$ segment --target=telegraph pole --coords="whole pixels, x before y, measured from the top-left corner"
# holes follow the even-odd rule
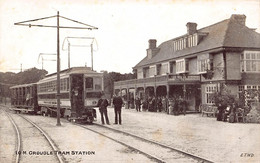
[[[55,125],[60,126],[61,126],[60,119],[60,54],[59,43],[60,45],[59,40],[59,11],[57,11],[57,96],[56,94],[57,98],[57,124]]]

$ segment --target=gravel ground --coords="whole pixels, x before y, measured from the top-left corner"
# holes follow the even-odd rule
[[[4,162],[8,163],[11,162],[15,162],[15,158],[16,144],[17,139],[16,136],[16,132],[12,125],[11,121],[9,119],[1,109],[0,111],[0,121],[1,119],[0,128],[0,162]]]
[[[35,162],[47,162],[45,163],[57,162],[58,160],[55,155],[48,155],[46,151],[50,152],[52,149],[48,142],[40,131],[31,124],[16,114],[12,114],[11,116],[12,116],[15,122],[18,126],[20,132],[22,148],[21,149],[22,152],[20,162],[22,163]],[[40,154],[36,152],[42,152],[46,152],[41,154]],[[23,152],[25,152],[27,153],[23,153]]]
[[[142,136],[174,147],[216,162],[259,162],[260,158],[260,124],[229,123],[216,121],[216,119],[211,117],[202,117],[198,114],[189,114],[185,116],[182,115],[178,116],[168,115],[164,113],[138,112],[132,109],[122,109],[122,125],[108,125],[110,127],[115,128]],[[45,130],[58,146],[60,150],[72,152],[75,151],[94,151],[96,154],[87,154],[85,155],[77,154],[63,155],[68,162],[152,162],[148,158],[108,139],[62,120],[62,126],[57,127],[55,118],[36,116],[27,116],[32,120],[36,122]],[[0,159],[5,158],[12,158],[16,138],[8,133],[13,133],[13,129],[8,127],[9,121],[0,113],[1,121],[7,123],[0,123]],[[113,108],[108,108],[109,119],[111,124],[114,122],[114,112]],[[96,109],[98,114],[97,123],[101,123],[98,109]],[[2,144],[4,139],[5,145]],[[9,147],[8,151],[5,146]]]
[[[260,162],[260,124],[229,123],[216,121],[216,119],[211,117],[202,117],[198,114],[189,114],[185,116],[181,115],[178,116],[168,115],[164,113],[144,112],[137,112],[132,109],[122,109],[122,121],[123,125],[112,125],[108,126],[132,133],[157,141],[202,157],[213,161],[214,162]],[[109,117],[112,124],[114,121],[114,113],[113,108],[108,108]],[[98,115],[97,123],[101,123],[99,112]]]
[[[72,162],[115,162],[138,162],[142,163],[149,162],[153,162],[149,158],[130,149],[109,139],[77,126],[64,120],[61,120],[62,126],[56,126],[56,119],[54,118],[38,116],[25,116],[28,118],[38,124],[44,131],[48,133],[48,134],[58,147],[60,151],[68,152],[71,154],[65,154],[63,155],[67,162],[71,163]],[[87,152],[84,155],[83,152]]]

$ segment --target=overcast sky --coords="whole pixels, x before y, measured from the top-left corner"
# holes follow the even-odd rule
[[[229,18],[233,14],[244,14],[247,16],[246,21],[246,25],[251,28],[257,28],[258,33],[260,30],[260,0],[190,0],[185,1],[177,0],[133,0],[129,1],[125,0],[112,0],[108,1],[86,0],[0,0],[0,72],[4,72],[9,71],[18,72],[22,63],[23,70],[34,67],[42,68],[41,58],[38,57],[40,53],[48,54],[53,53],[57,53],[57,31],[53,28],[45,28],[21,26],[14,25],[14,23],[29,20],[56,15],[58,10],[61,16],[76,20],[99,28],[96,30],[92,30],[60,29],[61,70],[68,68],[68,55],[66,37],[94,37],[96,41],[94,43],[94,69],[98,71],[103,70],[110,72],[130,73],[135,65],[145,57],[149,39],[157,39],[157,45],[186,33],[186,22],[196,22],[199,29]],[[78,66],[91,66],[91,52],[90,47],[79,47],[73,46],[71,49],[71,67]],[[56,61],[55,63],[56,56],[50,55],[42,55],[44,62],[43,67],[50,73],[56,71]],[[34,22],[34,24],[49,25],[56,25],[56,18]],[[74,39],[70,41],[77,45],[90,45],[90,40]],[[61,20],[60,25],[77,26],[83,26],[67,21]]]

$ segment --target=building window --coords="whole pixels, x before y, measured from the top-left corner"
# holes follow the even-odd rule
[[[145,78],[149,77],[149,67],[145,67],[144,69],[143,67],[143,78]]]
[[[174,73],[174,62],[170,62],[169,65],[170,63],[170,73]]]
[[[198,60],[198,72],[201,73],[206,73],[208,69],[209,70],[213,70],[213,59],[204,59],[202,60]]]
[[[217,85],[209,85],[205,87],[206,91],[205,89],[206,99],[206,103],[208,104],[212,104],[215,102],[211,100],[210,96],[217,91]]]
[[[161,64],[157,64],[159,65],[156,65],[156,75],[161,75],[162,73],[161,74],[162,69],[162,65]]]
[[[244,91],[245,86],[243,85],[242,85],[238,86],[239,93],[240,92]]]
[[[161,67],[161,75],[167,74],[168,72],[168,63],[163,63]]]
[[[182,60],[177,60],[176,63],[176,73],[184,73],[188,72],[189,69],[188,60],[184,59],[180,59]]]
[[[260,52],[258,51],[245,51],[243,54],[242,53],[240,58],[241,60],[241,71],[244,72],[260,72]]]
[[[152,77],[156,75],[156,66],[150,66],[149,71],[149,77]]]
[[[143,78],[143,74],[142,69],[137,69],[137,77],[138,79]]]

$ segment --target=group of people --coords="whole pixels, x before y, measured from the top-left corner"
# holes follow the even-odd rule
[[[123,103],[123,101],[121,97],[117,95],[116,94],[113,98],[112,102],[114,106],[115,120],[114,124],[118,124],[119,122],[120,126],[122,124],[121,111]],[[107,112],[107,108],[109,104],[108,100],[105,97],[105,95],[102,95],[101,99],[98,101],[98,105],[101,116],[101,121],[104,126],[106,120],[106,124],[110,125],[108,116]],[[105,116],[105,120],[104,122],[104,118]]]
[[[166,103],[167,105],[166,98],[164,97],[157,97],[157,98],[153,96],[148,97],[148,98],[143,100],[141,99],[137,96],[135,100],[136,109],[137,111],[141,111],[141,104],[142,106],[142,110],[144,111],[148,110],[149,111],[155,112],[159,111],[160,112],[164,110],[167,112],[167,107]]]
[[[139,111],[140,111],[142,105],[143,112],[147,110],[153,112],[161,112],[163,111],[169,114],[173,113],[171,114],[177,115],[180,113],[186,114],[187,104],[187,102],[180,96],[177,98],[172,98],[168,99],[167,97],[163,96],[156,97],[154,96],[150,96],[147,98],[143,100],[142,100],[137,96],[135,100],[136,110]]]
[[[219,105],[218,103],[218,108],[217,121],[222,121],[226,122],[227,120],[231,123],[234,123],[236,119],[236,113],[235,115],[237,107],[234,103],[232,104],[224,105],[220,103]]]
[[[137,111],[137,112],[141,112],[142,107],[142,111],[161,112],[163,111],[169,114],[170,114],[171,111],[174,115],[178,115],[181,111],[185,116],[187,106],[186,105],[185,100],[184,100],[180,97],[173,100],[168,100],[168,98],[164,96],[159,96],[157,97],[153,96],[149,96],[149,97],[145,99],[141,99],[138,95],[134,101],[135,103],[135,107]],[[121,114],[122,106],[124,103],[122,98],[121,98],[118,94],[113,96],[112,101],[113,107],[114,105],[115,120],[114,124],[122,124],[122,119]],[[107,112],[107,108],[109,104],[108,100],[106,99],[104,95],[103,94],[101,98],[98,102],[98,105],[101,116],[101,120],[102,124],[105,124],[105,120],[107,125],[110,125],[109,120]]]

